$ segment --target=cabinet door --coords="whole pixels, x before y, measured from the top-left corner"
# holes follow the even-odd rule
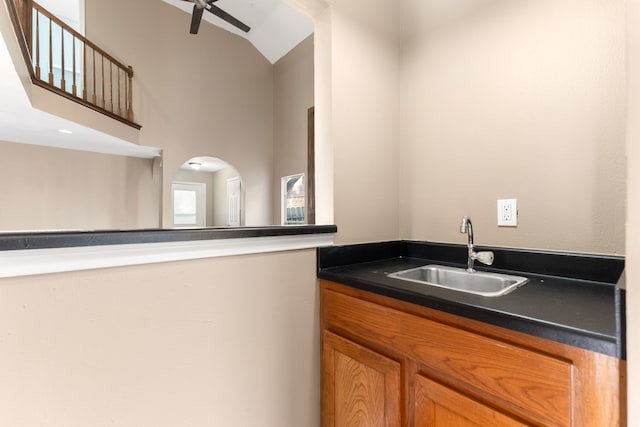
[[[416,419],[415,426],[421,427],[520,427],[529,425],[510,417],[445,386],[422,376],[418,375],[415,382],[415,415]]]
[[[325,330],[323,336],[322,379],[323,394],[322,427],[393,427],[401,425],[401,367],[400,363]]]

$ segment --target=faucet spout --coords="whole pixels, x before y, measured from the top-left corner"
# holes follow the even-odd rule
[[[461,221],[460,232],[461,233],[467,233],[468,235],[468,245],[473,246],[474,242],[473,237],[473,228],[471,220],[472,219],[468,216],[464,216]]]
[[[474,247],[473,227],[470,216],[463,216],[460,227],[460,233],[466,233],[468,236],[468,242],[467,246],[468,248],[467,271],[470,272],[474,272],[474,261],[477,260],[482,263],[490,265],[494,262],[494,253],[489,251],[481,252],[475,252]]]
[[[475,257],[474,246],[473,228],[470,216],[464,216],[461,221],[460,229],[460,233],[466,233],[468,236],[468,250],[467,271],[471,272],[475,271],[473,267],[474,267],[474,261]]]

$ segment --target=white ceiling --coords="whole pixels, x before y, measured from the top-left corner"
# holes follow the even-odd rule
[[[311,18],[293,9],[280,0],[218,0],[215,5],[251,27],[249,32],[245,33],[210,13],[206,11],[203,15],[203,21],[213,24],[249,40],[264,57],[268,59],[271,63],[275,63],[314,31],[314,24]],[[185,32],[189,32],[190,17],[193,10],[193,3],[181,0],[163,0],[188,14],[185,20]]]
[[[207,12],[203,13],[203,20],[247,39],[273,64],[314,31],[314,24],[311,18],[293,9],[280,0],[218,0],[215,5],[250,26],[252,30],[248,33],[243,32],[212,14]],[[84,0],[40,0],[38,3],[82,33],[82,17],[84,10]],[[185,31],[188,31],[193,7],[193,3],[181,0],[162,0],[182,10],[189,15],[185,18]]]
[[[229,164],[219,158],[204,156],[192,158],[185,162],[181,167],[182,170],[192,171],[195,169],[188,164],[194,162],[200,164],[200,168],[196,170],[203,172],[216,172],[224,169],[230,166]]]

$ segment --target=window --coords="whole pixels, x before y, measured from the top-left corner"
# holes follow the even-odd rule
[[[305,224],[305,189],[304,174],[298,174],[281,178],[282,186],[282,223],[286,225],[291,224]]]
[[[84,81],[82,75],[84,49],[82,43],[78,40],[73,38],[71,34],[65,31],[63,40],[60,26],[53,22],[51,32],[41,30],[49,28],[50,19],[43,15],[38,17],[40,30],[39,34],[40,58],[35,58],[36,52],[34,48],[33,62],[39,64],[42,77],[52,72],[55,86],[60,87],[63,74],[66,83],[65,88],[66,92],[73,93],[72,82],[76,84],[76,93],[82,93]],[[39,4],[79,33],[84,35],[84,14],[85,0],[38,0]],[[62,48],[64,44],[64,59],[65,69],[62,71]],[[34,32],[35,34],[36,17],[34,13]],[[52,66],[49,70],[49,58],[50,54]],[[73,65],[75,61],[75,80]],[[49,46],[53,47],[51,51]]]
[[[204,227],[206,215],[205,208],[205,191],[206,187],[204,183],[174,182],[172,186],[173,218],[173,225],[176,227]]]
[[[38,3],[47,10],[77,31],[81,34],[84,34],[84,18],[85,0],[39,0]]]

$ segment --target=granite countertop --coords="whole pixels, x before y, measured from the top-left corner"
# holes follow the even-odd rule
[[[192,228],[184,229],[156,229],[75,231],[71,230],[27,232],[0,232],[0,279],[35,275],[169,262],[285,251],[311,249],[332,244],[336,225],[292,225],[288,226]]]
[[[391,278],[386,274],[429,264],[437,264],[466,268],[466,246],[402,241],[318,248],[318,277],[357,288],[540,337],[625,359],[624,332],[624,291],[615,286],[624,269],[624,258],[618,257],[504,249],[500,248],[478,247],[477,250],[493,250],[496,260],[490,268],[476,263],[477,270],[500,272],[527,277],[530,282],[501,297],[487,297]]]
[[[239,227],[216,227],[194,228],[160,229],[102,230],[67,230],[24,232],[0,232],[0,251],[31,249],[41,249],[129,244],[152,243],[182,242],[206,240],[285,236],[312,234],[334,233],[338,230],[335,225],[288,225],[286,226]]]

